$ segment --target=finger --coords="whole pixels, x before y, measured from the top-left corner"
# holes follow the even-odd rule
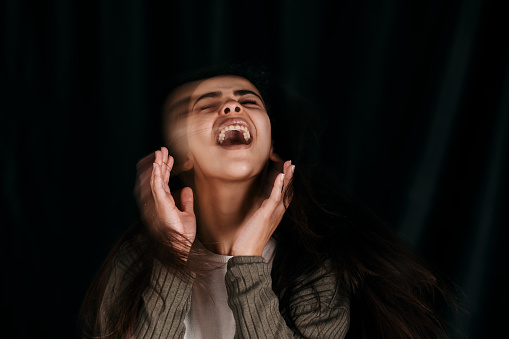
[[[157,157],[156,155],[156,159],[153,164],[152,175],[151,173],[150,183],[152,190],[154,190],[156,183],[156,179],[158,176],[159,169],[160,167],[158,163],[157,162]]]
[[[155,160],[155,155],[154,153],[150,153],[150,154],[144,157],[140,160],[138,162],[136,166],[137,171],[139,174],[149,172],[147,173],[151,173],[152,169],[152,164]]]
[[[278,215],[282,216],[286,210],[287,206],[288,206],[291,199],[286,196],[286,194],[289,184],[293,177],[295,166],[291,164],[291,161],[286,161],[283,166],[284,173],[280,174],[275,181],[272,193],[270,199],[273,199],[275,201],[275,205],[273,207],[273,212]],[[277,185],[277,180],[281,181],[281,185]],[[280,175],[284,175],[283,179],[281,179]],[[277,192],[275,191],[277,186]]]
[[[168,150],[167,148],[163,146],[162,148],[161,146],[162,158],[163,163],[167,163],[168,159]]]
[[[147,180],[149,183],[152,176],[153,169],[153,165],[152,165],[155,161],[156,157],[155,153],[152,153],[139,160],[136,166],[137,170],[137,184],[142,187],[147,184]]]
[[[166,173],[168,170],[168,164],[167,166],[168,160],[168,151],[166,147],[161,147],[161,151],[162,155],[161,154],[162,160],[162,166],[161,171],[163,178],[166,177]]]
[[[269,204],[274,209],[277,204],[277,203],[281,201],[282,191],[284,180],[285,175],[284,173],[280,173],[276,178],[275,182],[274,183],[273,188],[269,197],[267,200],[267,204]]]
[[[157,169],[158,170],[154,173],[153,171],[154,182],[156,185],[164,189],[164,186],[168,184],[168,180],[164,180],[167,176],[169,180],[169,173],[166,173],[168,169],[168,164],[164,162],[167,155],[164,154],[164,151],[162,147],[161,149],[163,150],[159,150],[155,152],[155,162]],[[166,151],[167,153],[167,150],[165,147]]]
[[[136,197],[140,200],[146,199],[150,194],[150,190],[151,190],[150,184],[152,172],[147,172],[149,173],[143,173],[143,175],[139,175],[136,181],[134,191]]]
[[[283,166],[283,173],[285,174],[285,178],[283,184],[283,188],[284,190],[287,186],[287,182],[288,183],[290,178],[289,177],[289,168],[291,165],[291,160],[287,161],[286,161]]]
[[[152,164],[152,169],[150,181],[151,188],[153,189],[153,188],[155,184],[156,171],[156,167],[158,164],[158,152],[160,151],[155,151],[154,156],[154,161]]]
[[[292,179],[293,178],[293,174],[295,169],[295,165],[293,165],[292,166],[291,161],[286,161],[284,167],[284,172],[285,176],[283,190],[286,192],[288,185]]]
[[[287,169],[287,170],[285,174],[284,185],[282,194],[283,196],[283,206],[285,211],[287,207],[288,207],[292,199],[292,193],[294,192],[288,192],[290,182],[292,181],[294,176],[295,166],[290,164]]]
[[[283,173],[285,173],[286,174],[289,167],[290,165],[291,167],[291,160],[287,160],[289,161],[285,161],[283,167]]]
[[[153,165],[153,169],[151,179],[151,185],[152,189],[157,188],[155,187],[161,188],[163,183],[162,176],[162,166],[164,166],[162,160],[162,152],[158,150],[158,151],[155,152],[155,159]]]
[[[157,200],[162,199],[164,198],[166,193],[164,188],[168,186],[163,181],[163,180],[161,172],[161,165],[157,163],[153,163],[153,172],[152,176],[151,185],[152,193],[157,203]]]
[[[162,152],[160,150],[156,150],[158,151],[155,151],[155,158],[154,162],[159,165],[162,165]]]
[[[170,174],[174,164],[174,158],[171,156],[169,156],[168,161],[164,167],[166,167],[166,171],[165,169],[163,176],[163,179],[166,184],[169,182]]]
[[[149,156],[147,156],[138,162],[137,167],[137,175],[135,185],[135,191],[138,196],[143,195],[150,191],[150,182],[152,175],[153,167],[153,163],[155,159],[155,155],[153,153]]]
[[[193,192],[191,188],[190,187],[186,187],[181,190],[181,203],[182,211],[194,215],[194,210],[193,206],[194,206]]]

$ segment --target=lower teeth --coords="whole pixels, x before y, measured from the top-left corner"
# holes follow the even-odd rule
[[[230,144],[249,144],[250,140],[249,134],[247,133],[235,130],[230,130],[232,131],[226,131],[225,133],[221,133],[218,137],[218,144],[223,144],[228,134],[228,139],[230,140]]]

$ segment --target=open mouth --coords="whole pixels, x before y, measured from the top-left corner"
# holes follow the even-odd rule
[[[217,140],[217,144],[221,146],[247,145],[249,145],[252,141],[251,134],[248,127],[246,123],[242,121],[230,121],[230,123],[224,124],[218,130]]]

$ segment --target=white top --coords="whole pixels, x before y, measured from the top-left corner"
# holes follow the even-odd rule
[[[225,277],[227,269],[227,262],[233,256],[220,255],[207,251],[207,259],[216,264],[217,262],[217,267],[209,271],[205,272],[204,278],[206,289],[202,288],[196,281],[193,285],[190,311],[185,318],[184,322],[186,329],[184,339],[197,339],[201,338],[216,339],[233,338],[235,333],[235,321],[232,312],[227,303],[228,298],[225,283]],[[265,247],[262,256],[271,267],[272,265],[275,249],[275,240],[271,238]]]

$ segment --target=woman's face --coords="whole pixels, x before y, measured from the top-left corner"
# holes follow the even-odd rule
[[[219,76],[184,85],[169,98],[170,104],[180,102],[187,102],[187,113],[185,117],[185,137],[187,144],[187,158],[184,164],[186,170],[193,168],[195,176],[206,178],[218,178],[230,181],[243,180],[254,177],[260,173],[266,165],[272,150],[270,121],[266,111],[265,104],[258,90],[254,85],[244,78],[236,76]]]

